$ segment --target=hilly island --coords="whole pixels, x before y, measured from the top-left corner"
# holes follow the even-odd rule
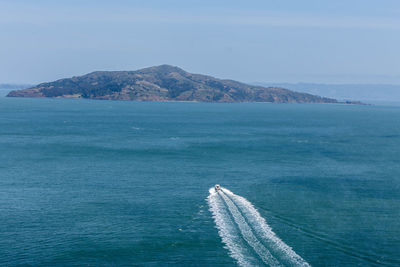
[[[270,87],[254,86],[231,80],[219,79],[209,76],[189,73],[177,67],[168,65],[161,65],[133,71],[97,71],[85,75],[62,79],[53,82],[43,83],[27,89],[10,91],[7,97],[40,97],[63,98],[77,98],[111,100],[163,101],[187,101],[210,102],[261,102],[284,103],[345,103],[350,104],[359,102],[340,102],[334,99],[322,97],[305,93],[301,93],[278,87]]]

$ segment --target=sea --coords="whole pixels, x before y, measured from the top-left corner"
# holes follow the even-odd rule
[[[400,105],[375,105],[159,102],[111,101],[73,99],[5,98],[0,98],[0,266],[400,266]],[[214,190],[215,184],[221,184],[221,190]]]

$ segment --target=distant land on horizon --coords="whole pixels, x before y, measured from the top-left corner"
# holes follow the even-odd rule
[[[21,90],[15,90],[8,93],[7,97],[41,97],[64,98],[78,98],[112,100],[166,101],[226,102],[260,102],[283,103],[328,103],[361,104],[357,101],[350,101],[340,102],[335,99],[317,96],[312,94],[296,92],[280,87],[266,87],[247,84],[231,80],[219,79],[209,76],[189,73],[177,67],[168,65],[161,65],[133,71],[98,71],[83,75],[40,84],[30,88]]]
[[[305,82],[297,83],[280,83],[256,82],[251,84],[262,86],[268,85],[269,86],[283,87],[295,91],[313,94],[344,101],[349,100],[355,100],[367,102],[381,101],[394,102],[400,102],[400,84],[355,84],[357,83],[349,84],[341,84],[309,83]]]
[[[6,83],[0,83],[0,90],[14,90],[23,89],[34,86],[33,84],[22,84]]]

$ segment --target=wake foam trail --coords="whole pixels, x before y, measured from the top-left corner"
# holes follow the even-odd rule
[[[257,238],[251,228],[246,221],[246,220],[232,201],[226,196],[224,192],[219,192],[219,193],[225,202],[237,225],[244,239],[254,250],[257,254],[262,260],[263,262],[269,266],[281,266],[279,262],[272,255]]]
[[[256,266],[257,260],[252,255],[251,251],[247,248],[242,239],[239,233],[235,224],[231,218],[231,216],[224,203],[222,199],[214,189],[210,189],[210,194],[207,199],[208,203],[218,230],[219,235],[229,252],[230,256],[236,260],[240,266]]]
[[[223,190],[232,200],[239,208],[248,221],[248,222],[254,230],[257,236],[262,240],[264,244],[271,252],[274,255],[279,259],[279,261],[285,265],[294,266],[311,266],[303,259],[290,247],[286,244],[272,231],[271,227],[267,224],[265,220],[248,200],[240,196],[236,195],[227,189],[224,188]]]
[[[227,189],[223,188],[217,192],[212,187],[208,199],[209,205],[221,237],[226,246],[229,250],[232,257],[237,260],[240,265],[244,266],[253,265],[246,262],[246,257],[252,255],[245,250],[250,248],[256,253],[263,263],[269,266],[311,266],[297,254],[286,244],[280,239],[276,235],[254,207],[251,203],[244,198],[236,195]],[[231,247],[236,249],[232,251]]]

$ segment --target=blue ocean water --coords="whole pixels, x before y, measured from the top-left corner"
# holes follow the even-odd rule
[[[238,104],[131,102],[63,99],[25,99],[0,97],[0,266],[65,266],[234,266],[238,263],[221,239],[208,202],[209,188],[218,183],[252,204],[277,236],[305,261],[314,266],[400,266],[400,106],[319,105],[242,103]]]

